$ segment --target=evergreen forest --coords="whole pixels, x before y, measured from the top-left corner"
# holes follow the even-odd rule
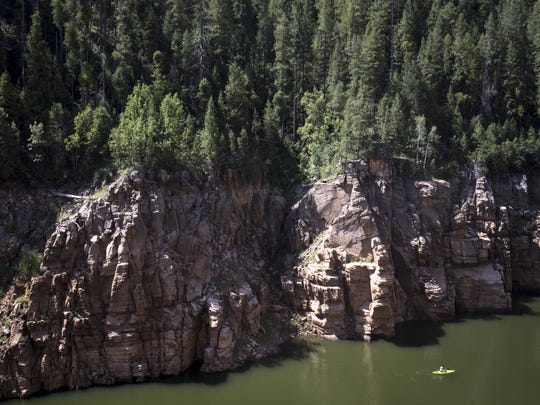
[[[198,174],[228,168],[265,172],[281,184],[332,176],[349,160],[362,159],[375,143],[391,143],[395,155],[410,159],[421,173],[452,174],[473,163],[494,174],[530,170],[540,162],[540,0],[517,0],[0,0],[0,181],[57,182],[91,177],[96,171],[126,168],[188,170]]]

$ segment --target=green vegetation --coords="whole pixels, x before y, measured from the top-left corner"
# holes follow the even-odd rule
[[[316,263],[320,261],[317,256],[319,250],[324,246],[326,233],[327,232],[323,231],[316,236],[313,240],[308,248],[301,253],[299,258],[301,262],[305,263],[312,264]]]
[[[93,192],[90,196],[89,194],[89,198],[94,199],[100,198],[104,198],[106,197],[108,193],[109,186],[110,185],[106,184]],[[72,214],[70,213],[68,213],[68,216]]]
[[[474,161],[492,172],[523,171],[537,166],[540,161],[540,1],[528,0],[245,0],[65,1],[4,0],[0,5],[0,180],[62,181],[66,178],[88,176],[105,167],[187,169],[197,172],[232,167],[251,172],[264,171],[273,181],[285,186],[303,177],[322,178],[334,175],[345,161],[364,157],[374,143],[392,143],[395,154],[414,160],[418,171],[451,172]]]
[[[55,223],[60,223],[67,219],[71,216],[71,213],[67,210],[63,208],[57,212]]]
[[[27,292],[26,290],[25,294],[22,295],[17,297],[15,301],[15,303],[28,304],[29,302],[28,290]]]
[[[12,214],[9,214],[6,221],[5,228],[5,229],[8,234],[16,234],[18,231],[18,225],[16,219],[14,218]]]
[[[40,271],[40,266],[42,258],[42,254],[33,250],[27,250],[23,252],[23,253],[18,265],[18,271],[21,273],[26,274],[31,276],[38,275]]]

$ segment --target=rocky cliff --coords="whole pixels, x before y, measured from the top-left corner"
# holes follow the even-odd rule
[[[0,291],[2,291],[11,278],[13,272],[25,251],[31,250],[36,251],[42,251],[45,242],[55,228],[55,221],[66,199],[52,197],[48,190],[41,189],[30,192],[26,189],[21,187],[14,187],[9,189],[0,188]]]
[[[163,171],[147,178],[134,171],[111,184],[104,198],[89,198],[58,225],[45,244],[40,274],[32,278],[22,275],[15,278],[0,305],[0,398],[28,396],[36,392],[142,380],[178,374],[194,364],[209,372],[228,370],[274,351],[279,342],[291,335],[288,326],[296,326],[299,333],[333,334],[345,338],[370,339],[377,336],[392,337],[397,323],[409,320],[451,319],[459,312],[504,312],[511,309],[511,291],[540,292],[540,176],[519,176],[489,179],[471,171],[451,181],[413,177],[410,162],[392,158],[389,149],[379,148],[367,163],[354,162],[334,181],[300,189],[296,203],[288,209],[284,198],[261,180],[248,179],[232,171],[213,181],[199,182],[185,173],[173,176]]]
[[[334,334],[340,337],[370,339],[374,336],[393,336],[396,323],[408,320],[436,320],[453,318],[456,312],[505,312],[511,310],[511,294],[513,290],[535,292],[540,291],[538,181],[521,176],[490,180],[478,174],[470,173],[451,182],[433,179],[418,180],[411,176],[410,162],[392,158],[389,149],[381,148],[373,154],[368,164],[362,162],[350,163],[345,173],[332,182],[313,184],[293,207],[286,220],[286,238],[291,254],[299,257],[294,269],[282,278],[285,301],[303,315],[304,328],[310,333]]]
[[[46,243],[40,275],[29,279],[22,276],[15,278],[0,307],[0,397],[30,396],[34,392],[141,380],[180,373],[198,362],[204,371],[220,371],[234,368],[251,358],[256,358],[274,349],[281,337],[276,336],[278,315],[269,311],[270,290],[265,273],[278,246],[279,235],[286,209],[285,200],[262,181],[249,181],[229,172],[220,182],[199,184],[185,173],[175,178],[162,172],[150,179],[134,172],[112,183],[105,198],[88,199],[75,214],[61,222]]]

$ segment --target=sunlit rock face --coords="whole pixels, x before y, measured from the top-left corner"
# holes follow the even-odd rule
[[[511,310],[511,290],[539,292],[539,236],[538,181],[521,176],[492,180],[480,175],[466,174],[452,181],[423,179],[410,175],[412,163],[391,157],[391,153],[382,149],[373,154],[368,162],[352,162],[343,173],[332,183],[315,183],[300,197],[286,218],[285,234],[291,253],[300,252],[300,258],[293,270],[281,278],[285,301],[303,315],[309,333],[333,334],[346,338],[354,337],[368,340],[375,336],[393,337],[395,323],[408,320],[425,319],[437,320],[453,318],[457,312],[505,312]]]

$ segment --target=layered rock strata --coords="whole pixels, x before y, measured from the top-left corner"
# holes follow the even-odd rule
[[[136,171],[113,182],[104,198],[89,198],[68,218],[61,220],[45,245],[40,275],[31,278],[23,275],[14,278],[0,306],[0,398],[28,396],[36,392],[135,381],[178,374],[194,364],[209,372],[227,370],[270,353],[287,334],[287,321],[304,333],[331,334],[346,338],[393,337],[397,323],[409,320],[437,320],[453,318],[457,312],[504,312],[511,309],[511,292],[540,292],[540,176],[519,176],[489,179],[472,171],[450,181],[413,177],[410,162],[392,158],[390,150],[381,146],[367,162],[353,162],[335,181],[302,188],[296,203],[287,211],[286,200],[263,181],[249,180],[231,172],[211,182],[200,183],[185,173],[174,177],[164,172],[145,179]],[[269,274],[277,274],[278,262],[282,263],[281,285],[271,284]]]
[[[2,303],[0,338],[0,397],[27,396],[35,392],[141,380],[180,373],[198,362],[204,371],[218,371],[232,369],[249,359],[261,356],[273,349],[280,337],[270,335],[280,328],[271,326],[277,316],[269,310],[269,288],[264,275],[270,258],[277,248],[278,237],[285,212],[285,200],[261,181],[246,181],[240,176],[229,173],[217,184],[207,183],[201,186],[186,174],[174,179],[163,171],[153,179],[144,179],[136,171],[111,184],[106,198],[86,201],[75,215],[61,222],[46,243],[40,275],[29,280],[21,277],[15,279]]]
[[[301,256],[292,272],[282,277],[284,298],[290,306],[303,314],[309,333],[335,334],[340,337],[370,339],[374,336],[393,336],[396,323],[408,320],[438,320],[453,318],[456,312],[505,312],[511,310],[511,289],[539,292],[539,224],[538,195],[528,192],[529,184],[537,185],[525,176],[511,177],[490,181],[486,177],[472,173],[451,183],[443,180],[419,180],[410,175],[410,162],[392,158],[389,149],[381,148],[373,154],[368,163],[356,162],[349,165],[345,173],[331,183],[317,183],[307,190],[293,207],[286,220],[285,228],[287,243],[292,254]]]

